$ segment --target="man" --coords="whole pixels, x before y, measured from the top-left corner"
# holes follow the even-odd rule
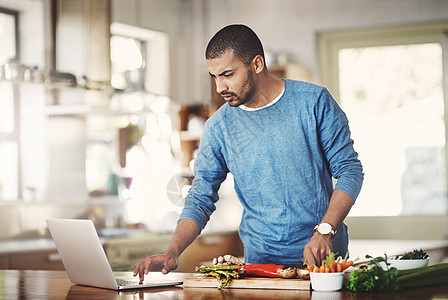
[[[348,245],[347,229],[343,222],[360,191],[363,179],[362,167],[354,149],[345,115],[326,89],[309,83],[274,78],[266,67],[262,44],[254,32],[245,25],[230,25],[220,30],[210,41],[205,52],[210,76],[216,81],[216,88],[226,102],[206,123],[194,168],[195,178],[171,242],[165,254],[150,256],[138,263],[134,268],[134,276],[139,274],[141,281],[149,271],[161,270],[165,274],[177,267],[177,259],[186,247],[191,244],[205,226],[215,208],[214,204],[218,199],[218,189],[229,171],[233,174],[236,193],[244,209],[239,231],[244,247],[245,263],[272,263],[299,267],[304,259],[308,263],[319,265],[330,250],[345,255]],[[337,180],[334,189],[332,177]]]

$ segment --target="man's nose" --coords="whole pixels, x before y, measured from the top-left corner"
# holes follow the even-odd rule
[[[228,88],[229,87],[225,84],[224,80],[220,79],[221,78],[216,78],[215,82],[216,84],[216,89],[217,93],[221,94],[221,93],[226,91]]]

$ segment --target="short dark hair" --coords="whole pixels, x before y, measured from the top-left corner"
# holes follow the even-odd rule
[[[262,44],[255,32],[247,26],[238,24],[230,25],[223,28],[216,33],[209,42],[206,49],[206,59],[214,59],[219,57],[229,50],[234,50],[234,56],[243,62],[244,64],[249,65],[255,56],[260,55],[264,58],[264,53]]]

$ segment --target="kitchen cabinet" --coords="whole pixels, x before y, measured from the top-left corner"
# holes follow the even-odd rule
[[[0,269],[8,269],[9,265],[8,260],[8,256],[0,256]]]
[[[0,269],[30,270],[65,270],[62,262],[56,249],[50,250],[38,250],[27,252],[20,252],[5,254],[0,255]]]
[[[10,254],[9,256],[8,269],[23,270],[65,270],[62,262],[56,250],[51,251],[45,251],[33,253],[15,254]]]
[[[3,240],[0,244],[0,269],[34,270],[65,270],[54,244],[53,240],[46,238],[41,238],[39,239],[33,239]]]

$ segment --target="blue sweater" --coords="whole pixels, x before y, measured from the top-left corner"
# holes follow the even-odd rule
[[[249,111],[225,104],[206,122],[195,164],[195,179],[187,197],[180,219],[192,219],[203,229],[215,208],[214,202],[218,201],[218,189],[230,171],[234,178],[235,191],[244,209],[240,225],[239,232],[243,244],[246,263],[273,263],[294,266],[300,265],[303,258],[303,248],[312,236],[314,226],[320,222],[328,207],[333,188],[332,176],[338,180],[334,188],[343,191],[356,199],[360,191],[363,179],[362,166],[354,150],[346,117],[336,102],[325,88],[305,82],[285,80],[285,91],[281,98],[273,105],[256,111]],[[333,241],[333,251],[345,255],[348,245],[347,226],[341,224]]]

